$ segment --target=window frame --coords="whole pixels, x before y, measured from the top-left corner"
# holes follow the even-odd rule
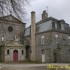
[[[8,56],[10,54],[10,50],[8,48],[7,53]]]
[[[22,55],[24,54],[24,50],[21,51]]]
[[[57,34],[55,34],[55,41],[57,45],[59,42],[59,35]]]
[[[41,35],[41,45],[44,45],[45,43],[45,36],[43,35]]]

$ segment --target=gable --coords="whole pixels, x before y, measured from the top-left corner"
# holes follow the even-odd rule
[[[7,21],[20,23],[25,23],[15,17],[11,15],[7,15],[9,16],[0,17],[0,20],[4,20]]]

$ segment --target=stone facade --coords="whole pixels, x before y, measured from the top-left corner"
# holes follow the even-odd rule
[[[63,63],[70,62],[70,53],[69,55],[70,51],[70,34],[69,29],[70,31],[70,27],[67,23],[66,24],[64,20],[60,20],[50,17],[47,16],[46,18],[44,17],[46,13],[43,12],[42,16],[43,18],[43,20],[42,20],[38,22],[37,22],[35,26],[36,26],[35,41],[35,46],[36,44],[35,48],[36,46],[36,61],[39,62],[55,63]],[[30,38],[31,38],[31,32],[30,34],[31,27],[28,27],[25,32],[25,40],[26,40],[30,41],[31,40]],[[29,31],[27,34],[26,31]],[[30,39],[30,40],[27,40],[29,39]]]
[[[69,64],[70,60],[70,31],[69,33],[70,29],[69,23],[68,25],[64,20],[59,20],[52,17],[48,17],[48,12],[47,14],[45,10],[42,15],[42,20],[36,23],[35,22],[35,12],[32,12],[31,17],[32,22],[30,27],[26,28],[25,27],[25,23],[22,22],[11,15],[3,17],[0,18],[0,60],[3,61],[7,62],[12,61],[35,61],[40,62],[55,63],[64,63],[68,62]]]
[[[11,15],[3,17],[0,18],[0,51],[1,49],[0,56],[0,60],[3,61],[7,62],[10,61],[17,61],[18,60],[19,61],[24,61],[25,59],[25,48],[23,44],[22,45],[23,40],[22,39],[24,36],[25,27],[25,23],[22,22],[18,20],[18,19]],[[15,59],[17,58],[17,60]]]
[[[43,33],[38,35],[36,35],[36,52],[37,52],[37,61],[40,61],[41,62],[42,61],[42,53],[44,53],[45,54],[45,62],[51,63],[52,62],[53,63],[53,62],[70,62],[70,60],[69,59],[70,59],[70,56],[69,56],[69,50],[70,48],[69,47],[70,47],[69,43],[70,43],[70,40],[68,39],[68,36],[69,36],[68,34],[59,33],[59,32],[52,32],[52,31],[51,32]],[[41,44],[41,37],[42,35],[46,37],[44,38],[44,45]],[[57,34],[59,35],[59,38],[58,38],[58,44],[55,36]],[[64,36],[64,37],[63,37]],[[68,58],[69,58],[69,59]]]

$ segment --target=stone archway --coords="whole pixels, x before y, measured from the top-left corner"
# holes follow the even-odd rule
[[[18,61],[18,50],[14,50],[13,53],[13,61]]]

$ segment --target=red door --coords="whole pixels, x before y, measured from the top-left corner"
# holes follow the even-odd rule
[[[14,50],[13,55],[13,61],[18,61],[18,51],[16,50]]]

